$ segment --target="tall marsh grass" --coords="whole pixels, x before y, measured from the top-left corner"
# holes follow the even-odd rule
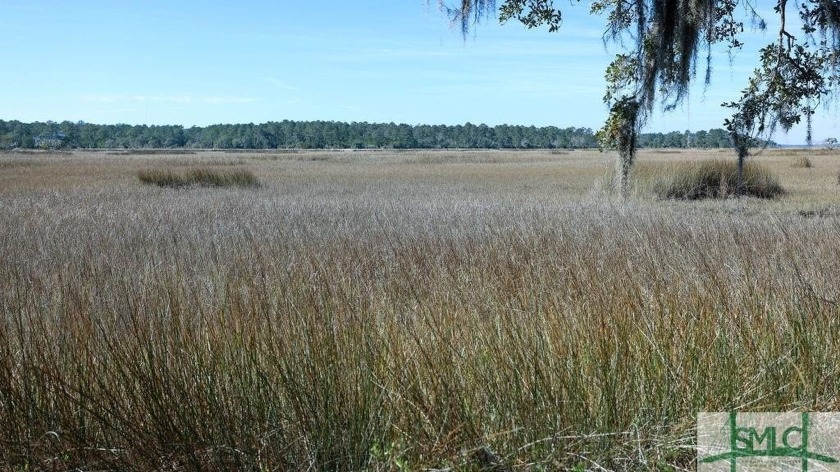
[[[199,188],[181,195],[134,186],[0,195],[0,386],[0,463],[13,470],[443,470],[680,469],[693,467],[694,422],[698,411],[753,410],[840,409],[840,286],[840,219],[768,213],[703,212],[679,202],[606,203],[525,196],[510,200],[502,183],[478,195],[457,179],[421,195],[422,184],[374,176],[375,184],[324,175],[320,170],[296,186],[249,191]]]
[[[812,168],[813,166],[812,160],[806,155],[795,156],[791,163],[791,167],[796,168]]]
[[[193,186],[218,187],[258,187],[260,183],[256,176],[250,171],[245,169],[219,170],[202,167],[181,171],[168,168],[158,168],[142,169],[137,172],[137,177],[141,183],[155,185],[162,187],[171,187],[175,188]]]
[[[737,163],[732,159],[724,160],[713,160],[693,161],[643,166],[634,174],[642,181],[642,186],[648,187],[658,198],[693,200],[711,198],[727,198],[737,195],[738,171]],[[778,179],[770,169],[760,163],[746,162],[744,168],[744,195],[758,198],[771,199],[784,194],[784,190]]]

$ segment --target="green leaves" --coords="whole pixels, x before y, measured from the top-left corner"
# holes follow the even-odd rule
[[[562,23],[562,15],[560,10],[554,8],[552,0],[507,0],[500,8],[500,21],[503,23],[511,19],[515,19],[523,23],[526,27],[531,28],[546,25],[551,33],[558,31]]]
[[[735,14],[743,9],[755,27],[764,30],[768,25],[756,11],[752,2],[745,0],[594,0],[590,7],[590,14],[606,15],[606,38],[622,46],[629,39],[629,46],[610,63],[605,72],[607,85],[603,100],[610,109],[609,117],[597,136],[602,148],[619,149],[619,174],[624,176],[623,188],[632,163],[638,131],[658,101],[665,111],[672,110],[684,100],[696,75],[698,53],[705,48],[705,83],[710,84],[712,47],[721,43],[731,50],[743,47],[740,37],[744,30],[744,22]],[[768,140],[778,126],[787,132],[804,118],[808,124],[807,141],[811,142],[811,119],[817,104],[840,86],[840,2],[833,0],[803,0],[790,3],[798,9],[803,34],[797,38],[785,28],[789,0],[776,0],[774,10],[780,21],[778,40],[761,50],[761,64],[750,79],[739,100],[722,104],[735,112],[725,123],[742,163],[750,146],[758,139]],[[563,17],[551,0],[505,0],[499,10],[501,22],[515,18],[529,28],[546,25],[551,32],[559,30]],[[479,13],[494,2],[486,0],[463,0],[460,13],[462,21],[473,12]],[[464,33],[470,25],[464,22]]]
[[[737,102],[725,102],[722,106],[734,109],[733,116],[725,121],[725,125],[730,132],[745,136],[770,136],[778,127],[787,132],[805,117],[808,124],[806,140],[811,141],[811,118],[820,99],[829,93],[832,80],[827,68],[830,64],[830,52],[827,48],[819,47],[814,50],[806,43],[795,43],[791,36],[781,35],[779,42],[767,46],[760,51],[760,67],[755,70],[740,98]]]
[[[627,54],[618,54],[606,69],[605,76],[607,87],[603,100],[609,106],[615,97],[625,94],[632,93],[632,88],[635,84],[640,65],[637,58]]]

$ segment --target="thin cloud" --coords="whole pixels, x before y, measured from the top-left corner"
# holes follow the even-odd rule
[[[257,101],[257,99],[252,97],[230,96],[207,96],[205,97],[200,97],[199,100],[206,103],[215,104],[234,104],[253,103]]]
[[[194,99],[188,95],[154,95],[132,94],[84,94],[79,97],[85,101],[113,104],[116,103],[144,103],[148,102],[161,103],[176,103],[180,104],[189,103]]]
[[[278,79],[269,77],[264,80],[269,83],[281,89],[289,91],[298,92],[300,91],[300,88],[290,85],[287,83]]]
[[[251,97],[218,95],[206,96],[180,95],[155,95],[133,94],[82,94],[79,98],[84,101],[109,104],[142,103],[151,103],[174,104],[182,105],[195,103],[218,104],[227,104],[250,103],[256,102],[258,99]]]
[[[386,48],[371,48],[363,50],[350,54],[343,54],[335,55],[330,57],[330,61],[356,62],[360,60],[375,61],[409,60],[426,59],[434,59],[448,57],[456,57],[456,52],[452,51],[436,49],[411,48],[407,47],[402,49]]]

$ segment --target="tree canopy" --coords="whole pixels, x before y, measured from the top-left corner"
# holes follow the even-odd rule
[[[635,151],[639,131],[657,103],[666,111],[672,109],[684,100],[700,66],[705,63],[704,79],[707,84],[712,80],[711,55],[714,47],[737,49],[742,46],[746,20],[761,29],[767,29],[767,21],[757,12],[755,0],[596,0],[591,3],[590,13],[606,17],[605,41],[621,45],[623,50],[606,69],[607,88],[603,99],[611,111],[599,136],[604,144],[618,149],[624,185]],[[725,125],[742,161],[753,138],[769,138],[778,126],[786,131],[805,118],[810,142],[810,121],[816,106],[826,98],[830,99],[840,84],[840,3],[835,0],[773,0],[774,14],[778,16],[778,32],[774,39],[761,50],[759,66],[748,80],[740,98],[724,104],[734,112]],[[552,0],[504,0],[498,9],[500,21],[517,20],[530,28],[542,26],[553,32],[560,29],[563,16]],[[442,6],[452,20],[460,25],[463,33],[495,11],[495,0],[462,0],[459,7]]]

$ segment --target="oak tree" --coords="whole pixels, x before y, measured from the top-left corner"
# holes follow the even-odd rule
[[[740,49],[743,45],[746,21],[761,29],[767,29],[767,22],[757,11],[756,0],[597,0],[590,3],[590,12],[606,18],[605,40],[623,48],[606,69],[607,88],[603,99],[609,109],[609,116],[599,134],[602,145],[617,149],[617,183],[623,195],[627,195],[629,171],[633,163],[640,130],[657,104],[667,111],[679,105],[685,98],[700,66],[704,70],[703,79],[707,85],[712,79],[711,59],[713,48]],[[766,142],[778,127],[786,131],[805,118],[810,142],[811,118],[820,102],[832,98],[840,83],[840,3],[836,0],[773,0],[774,14],[778,16],[778,32],[773,41],[761,50],[760,63],[737,100],[723,105],[732,109],[732,116],[724,122],[738,156],[740,177],[751,144],[760,139]],[[530,28],[545,26],[551,32],[558,31],[563,23],[562,11],[550,0],[504,0],[498,8],[499,21],[517,20]],[[449,6],[440,0],[440,5],[465,35],[474,25],[496,13],[496,0],[462,0],[458,6]],[[743,190],[742,178],[739,177],[738,192]]]

